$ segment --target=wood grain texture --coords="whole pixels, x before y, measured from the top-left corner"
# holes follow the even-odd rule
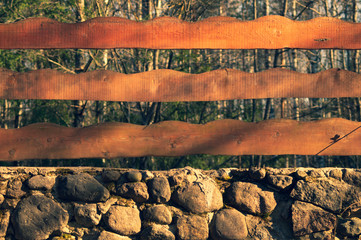
[[[134,74],[125,74],[102,70],[78,74],[66,74],[53,70],[38,70],[25,73],[18,73],[0,68],[0,99],[46,99],[124,101],[166,102],[177,101],[208,101],[238,99],[294,97],[330,98],[335,97],[361,97],[361,74],[338,69],[333,69],[313,74],[306,74],[288,70],[278,69],[273,69],[257,73],[249,73],[230,69],[216,70],[200,74],[191,74],[169,70],[157,70]]]
[[[218,16],[209,18],[198,22],[186,22],[172,17],[162,17],[142,22],[138,22],[116,17],[96,18],[80,23],[62,23],[46,18],[31,18],[14,23],[6,24],[0,24],[0,49],[7,49],[91,48],[140,48],[163,49],[270,49],[293,48],[316,49],[334,48],[345,49],[361,49],[361,24],[348,22],[328,17],[323,17],[305,21],[295,21],[279,16],[265,16],[252,21],[241,21],[235,18]]]
[[[177,156],[194,154],[237,155],[249,154],[270,155],[288,154],[311,155],[315,154],[330,144],[330,139],[337,134],[342,137],[359,127],[361,123],[342,119],[326,119],[317,121],[301,122],[290,120],[269,120],[256,123],[248,123],[236,120],[220,120],[201,125],[175,121],[165,121],[147,127],[143,126],[124,123],[109,123],[83,128],[69,128],[47,123],[34,124],[18,129],[0,129],[0,160],[42,159],[83,158],[103,158],[149,156]],[[353,132],[320,154],[324,155],[361,155],[361,130]]]

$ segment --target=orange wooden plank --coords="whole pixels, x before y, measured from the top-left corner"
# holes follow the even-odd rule
[[[58,22],[47,18],[31,18],[11,24],[0,24],[0,49],[79,48],[141,48],[164,49],[254,49],[304,48],[311,49],[331,48],[350,49],[361,49],[361,24],[348,22],[332,18],[325,17],[304,21],[295,21],[279,16],[265,16],[252,21],[241,21],[235,18],[218,16],[209,18],[202,21],[192,23],[169,17],[162,17],[143,22],[138,22],[116,17],[96,18],[80,23],[71,24]]]
[[[133,74],[124,74],[102,70],[74,75],[66,74],[53,70],[38,70],[25,73],[18,73],[0,68],[0,99],[51,99],[74,100],[133,101],[169,102],[174,101],[207,101],[237,99],[266,98],[295,97],[329,98],[334,97],[361,97],[361,74],[338,69],[332,69],[314,74],[306,74],[288,70],[278,69],[273,69],[257,73],[248,73],[237,70],[227,69],[213,71],[200,74],[191,74],[169,70],[156,70],[148,72]]]
[[[320,121],[300,122],[292,120],[269,120],[256,123],[248,123],[236,120],[220,120],[201,125],[191,124],[183,122],[171,121],[161,122],[147,127],[143,126],[123,123],[109,123],[83,128],[69,128],[47,123],[34,124],[18,129],[0,129],[0,160],[46,159],[79,158],[106,158],[146,156],[150,155],[157,156],[176,156],[193,154],[234,155],[250,154],[269,155],[287,154],[314,155],[330,144],[331,140],[336,134],[342,137],[359,127],[361,123],[342,119],[325,119]],[[320,154],[324,155],[361,155],[361,130],[356,130]]]

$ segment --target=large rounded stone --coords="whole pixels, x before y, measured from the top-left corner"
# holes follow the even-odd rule
[[[60,199],[68,200],[90,202],[94,202],[105,201],[109,198],[110,194],[108,190],[93,177],[85,172],[80,174],[63,176],[59,178],[58,187],[58,191]]]
[[[336,216],[333,214],[326,211],[319,207],[313,205],[309,203],[305,203],[300,201],[296,201],[292,206],[291,210],[292,212],[292,216],[293,232],[295,236],[301,236],[313,233],[318,232],[334,229],[336,222]]]
[[[140,232],[141,228],[141,223],[140,214],[138,210],[139,209],[129,207],[117,206],[111,206],[109,210],[105,215],[104,217],[105,223],[111,231],[115,232],[121,235],[132,235]]]
[[[195,215],[191,215],[189,216],[185,215],[178,218],[176,224],[178,238],[182,240],[200,240],[204,239],[204,240],[208,239],[209,232],[208,229],[208,225],[206,219],[203,217]]]
[[[274,196],[274,192],[269,191],[261,185],[257,184],[250,183],[244,182],[234,182],[226,191],[226,199],[228,204],[242,211],[257,215],[261,215],[261,216],[270,214],[273,211],[277,204]]]
[[[55,183],[55,178],[53,177],[47,177],[39,175],[36,175],[28,180],[27,183],[27,184],[30,189],[37,190],[44,190],[46,191],[52,189]]]
[[[168,225],[169,224],[172,222],[172,215],[171,213],[166,206],[162,205],[157,205],[146,209],[146,210],[143,211],[143,218],[145,221]]]
[[[248,234],[246,222],[244,215],[238,211],[234,209],[222,209],[215,214],[212,220],[211,225],[211,235],[212,239],[217,240],[238,240],[246,238]]]
[[[67,212],[58,204],[51,199],[46,197],[42,195],[34,195],[24,199],[18,204],[16,209],[12,217],[12,221],[13,225],[16,230],[15,235],[17,239],[26,240],[32,240],[47,239],[53,231],[58,230],[67,225],[69,216]]]
[[[146,228],[141,232],[140,236],[140,240],[175,240],[175,237],[173,233],[163,226],[159,225],[153,225],[151,226]]]
[[[164,177],[156,177],[152,179],[151,179],[148,184],[149,188],[149,192],[151,200],[157,203],[165,203],[169,201],[171,197],[171,191],[170,186],[168,180]]]
[[[197,214],[206,212],[210,212],[223,208],[223,200],[222,195],[216,184],[210,179],[205,179],[199,182],[194,182],[188,183],[178,188],[173,196],[173,200],[181,206],[190,211]]]
[[[119,184],[117,187],[117,193],[121,196],[125,198],[130,198],[134,200],[136,202],[144,202],[148,200],[149,196],[147,188],[147,185],[143,182],[133,182],[129,183]]]

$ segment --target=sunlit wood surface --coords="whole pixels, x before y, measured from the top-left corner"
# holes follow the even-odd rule
[[[59,71],[49,69],[20,73],[2,69],[0,73],[0,99],[51,99],[76,100],[133,101],[169,102],[174,101],[207,101],[237,99],[301,97],[321,98],[342,97],[361,97],[361,74],[338,69],[332,69],[314,74],[304,74],[289,70],[273,69],[257,73],[248,73],[237,70],[227,69],[217,70],[200,74],[191,74],[170,70],[157,70],[134,74],[124,74],[102,70],[79,74],[66,74]]]
[[[361,23],[346,22],[335,18],[323,17],[305,21],[295,21],[279,16],[265,16],[252,21],[241,21],[235,18],[218,16],[209,18],[198,22],[187,22],[171,17],[162,17],[142,22],[138,22],[117,17],[96,18],[80,23],[62,23],[46,18],[30,18],[14,23],[0,24],[0,48],[5,49],[74,48],[140,48],[163,49],[270,49],[293,48],[318,49],[324,48],[361,49]]]
[[[0,160],[47,159],[136,157],[141,156],[179,156],[193,154],[233,155],[255,154],[264,155],[294,154],[303,155],[314,155],[334,141],[329,138],[332,138],[336,135],[343,136],[348,135],[324,151],[320,155],[361,155],[361,130],[352,131],[359,127],[361,123],[342,119],[325,119],[316,121],[299,122],[292,120],[269,120],[256,123],[248,123],[236,120],[220,120],[201,125],[175,121],[167,121],[148,126],[135,125],[124,123],[109,123],[83,128],[69,128],[47,123],[40,123],[31,125],[18,129],[0,129]]]

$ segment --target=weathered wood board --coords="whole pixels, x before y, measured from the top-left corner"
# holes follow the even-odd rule
[[[76,158],[102,158],[152,156],[177,156],[195,154],[234,155],[247,155],[251,154],[262,155],[296,154],[301,155],[313,155],[329,145],[335,135],[343,136],[348,135],[324,151],[320,155],[361,155],[361,130],[354,131],[361,123],[336,118],[305,122],[299,122],[292,120],[269,120],[256,123],[248,123],[236,120],[220,120],[201,125],[175,121],[167,121],[148,126],[144,126],[124,123],[108,123],[82,128],[69,128],[47,123],[40,123],[31,125],[18,129],[0,129],[0,160],[49,159]]]
[[[252,21],[241,21],[235,18],[218,16],[209,18],[198,22],[186,22],[172,17],[162,17],[147,21],[139,22],[117,17],[96,18],[80,23],[62,23],[46,18],[30,18],[14,23],[0,24],[0,49],[34,49],[65,48],[100,48],[104,49],[115,48],[139,48],[162,49],[270,49],[293,48],[316,49],[334,48],[345,49],[361,49],[361,24],[343,21],[335,18],[323,17],[305,21],[295,21],[279,16],[265,16]]]
[[[125,74],[102,70],[94,71],[75,75],[62,73],[51,69],[31,71],[26,73],[18,73],[0,68],[0,99],[46,99],[124,101],[137,102],[135,101],[154,102],[189,101],[207,101],[239,99],[302,97],[320,98],[345,97],[361,97],[361,74],[338,69],[332,69],[313,74],[306,74],[288,70],[278,69],[273,69],[257,73],[248,73],[237,70],[228,69],[216,70],[200,74],[191,74],[169,70],[156,70],[134,74]]]

